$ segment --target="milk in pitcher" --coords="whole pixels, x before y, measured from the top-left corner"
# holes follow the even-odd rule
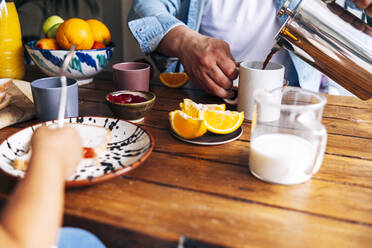
[[[265,181],[283,184],[295,184],[307,181],[311,176],[310,170],[311,172],[314,156],[314,150],[312,144],[305,139],[295,135],[279,133],[275,133],[271,134],[264,134],[254,139],[251,143],[250,159],[249,161],[250,171],[257,177]]]

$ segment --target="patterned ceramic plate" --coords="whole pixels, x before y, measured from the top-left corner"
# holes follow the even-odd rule
[[[243,132],[242,128],[240,126],[237,130],[229,134],[223,134],[225,135],[218,134],[214,134],[210,132],[208,132],[202,136],[198,138],[194,139],[185,139],[179,136],[171,129],[170,130],[171,134],[175,136],[177,138],[185,142],[193,144],[202,145],[219,145],[228,143],[236,140],[239,139]]]
[[[89,124],[81,126],[92,126],[104,127],[111,130],[111,140],[107,145],[106,150],[99,154],[98,158],[90,159],[83,159],[78,166],[74,175],[67,179],[66,187],[77,187],[101,182],[126,173],[134,169],[144,162],[153,150],[154,145],[154,141],[150,133],[140,127],[128,122],[122,120],[103,117],[79,117],[65,119],[65,123],[73,123]],[[15,158],[24,156],[25,152],[28,148],[29,141],[35,129],[42,124],[38,124],[24,129],[10,136],[0,144],[0,169],[10,176],[21,178],[24,177],[24,172],[20,170],[16,170],[13,166],[13,162]],[[54,121],[44,123],[47,125],[53,125]]]

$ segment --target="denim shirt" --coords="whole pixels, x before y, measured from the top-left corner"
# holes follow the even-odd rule
[[[155,50],[164,36],[173,28],[180,25],[185,25],[194,30],[198,31],[200,26],[203,10],[204,0],[184,0],[181,4],[181,0],[133,0],[132,7],[128,16],[128,26],[138,43],[141,49],[146,55],[150,54],[160,71],[182,71],[183,69],[177,58],[167,58],[156,53]],[[295,67],[299,82],[292,82],[290,84],[314,91],[318,91],[321,80],[321,73],[292,53],[288,53]],[[277,12],[286,0],[274,0]],[[294,9],[301,0],[292,0],[289,8]],[[286,19],[283,15],[279,20],[282,25]],[[347,2],[348,5],[355,8],[355,5],[351,2]]]

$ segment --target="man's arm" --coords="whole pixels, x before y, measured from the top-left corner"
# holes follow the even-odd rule
[[[232,85],[232,80],[238,76],[235,62],[231,54],[229,46],[226,42],[199,34],[188,27],[176,18],[180,9],[180,1],[162,0],[154,0],[150,1],[144,0],[134,0],[132,6],[128,19],[128,25],[131,31],[138,42],[142,51],[146,54],[151,53],[155,51],[163,55],[170,57],[178,57],[192,81],[198,84],[208,92],[221,97],[231,97],[233,93],[229,91]]]
[[[0,224],[0,247],[27,247],[50,248],[55,241],[57,231],[62,221],[65,178],[72,174],[82,155],[82,150],[79,137],[75,130],[68,128],[54,130],[50,130],[46,127],[41,127],[36,130],[31,142],[33,154],[30,160],[25,178],[20,181],[4,210]]]
[[[154,52],[163,37],[173,28],[180,25],[186,25],[176,18],[180,10],[180,0],[133,0],[131,8],[128,17],[128,26],[134,37],[137,41],[142,51],[146,54]]]
[[[228,91],[232,86],[232,82],[238,75],[237,68],[237,64],[231,54],[229,45],[225,42],[221,40],[202,35],[197,32],[192,30],[185,26],[179,26],[171,30],[162,40],[157,49],[157,52],[172,57],[178,57],[181,61],[185,69],[192,81],[198,84],[208,92],[223,98],[232,97],[232,92]]]

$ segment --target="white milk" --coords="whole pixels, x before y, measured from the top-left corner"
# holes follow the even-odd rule
[[[249,162],[250,170],[255,176],[265,181],[283,184],[295,184],[307,181],[311,176],[311,174],[305,174],[310,172],[314,159],[314,153],[312,144],[308,141],[300,137],[294,135],[277,133],[275,134],[267,134],[257,137],[252,141],[250,151],[250,158]]]

